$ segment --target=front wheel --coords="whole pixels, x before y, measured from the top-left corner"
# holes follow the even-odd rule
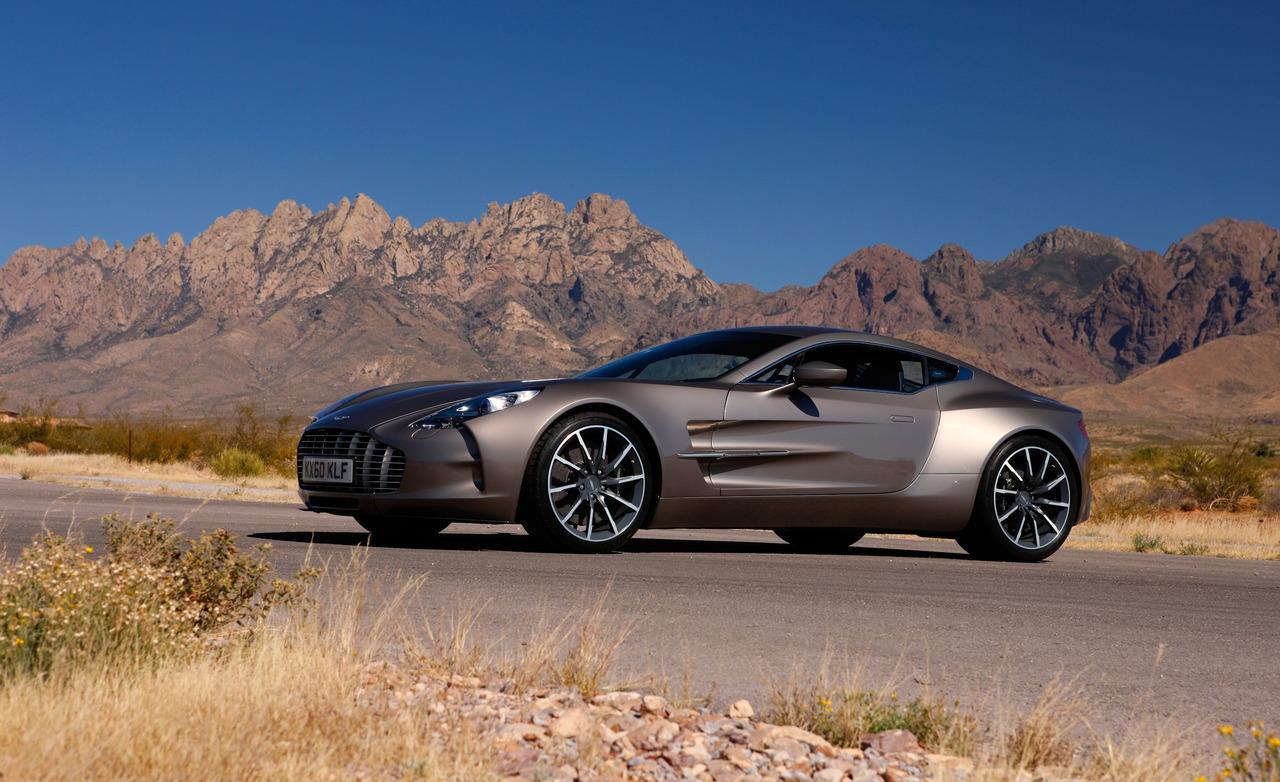
[[[531,534],[561,548],[584,553],[598,553],[616,550],[626,543],[651,518],[655,503],[655,469],[643,436],[625,421],[605,413],[584,413],[568,416],[552,426],[540,439],[526,473],[525,484],[532,517],[524,523]]]
[[[979,558],[1027,562],[1040,561],[1057,551],[1065,542],[1077,516],[1080,493],[1079,484],[1069,456],[1057,443],[1039,436],[1020,436],[1010,440],[997,450],[984,473],[972,520],[956,539],[969,554]]]
[[[436,536],[450,525],[448,521],[433,521],[408,518],[392,519],[381,516],[356,516],[355,520],[370,533],[372,540],[376,543],[397,543],[408,544],[425,541]]]
[[[859,541],[865,535],[861,530],[844,528],[792,528],[788,529],[774,529],[775,534],[798,550],[815,553],[838,553]]]

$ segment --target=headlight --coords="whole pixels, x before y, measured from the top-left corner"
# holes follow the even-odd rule
[[[526,388],[473,398],[454,406],[443,409],[423,418],[417,420],[409,425],[411,429],[444,429],[455,428],[472,419],[508,408],[532,400],[542,389],[540,388]]]

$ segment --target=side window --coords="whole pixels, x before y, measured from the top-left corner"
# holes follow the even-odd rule
[[[942,383],[949,382],[956,379],[959,373],[959,368],[952,364],[931,358],[928,361],[929,383]]]
[[[847,375],[842,387],[879,391],[903,392],[910,393],[918,390],[927,384],[924,358],[915,355],[877,346],[854,344],[840,344],[820,347],[806,352],[804,361],[825,361],[845,368]]]
[[[802,359],[802,355],[795,355],[750,378],[749,382],[759,383],[780,384],[790,382],[796,364]]]

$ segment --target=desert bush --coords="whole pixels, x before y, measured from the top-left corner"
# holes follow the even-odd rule
[[[1256,504],[1261,499],[1264,470],[1263,463],[1247,440],[1239,435],[1224,434],[1217,436],[1216,447],[1187,446],[1174,449],[1164,467],[1166,478],[1198,506],[1211,509],[1242,510]]]
[[[1086,724],[1085,701],[1079,688],[1056,677],[1048,683],[1031,709],[1021,716],[1010,733],[1006,736],[1003,757],[1004,763],[1013,769],[1028,770],[1047,765],[1065,766],[1070,764],[1078,750],[1076,733]]]
[[[126,668],[196,652],[213,641],[249,636],[272,607],[301,599],[305,584],[314,574],[307,570],[294,579],[272,578],[265,547],[241,553],[227,532],[220,530],[188,541],[178,534],[173,521],[151,517],[138,523],[110,516],[103,520],[107,541],[107,556],[95,558],[80,537],[45,534],[24,550],[16,561],[6,562],[0,576],[0,677],[74,672],[92,664],[119,664]]]
[[[979,735],[979,725],[972,713],[962,709],[958,702],[949,703],[925,693],[908,699],[901,699],[896,692],[870,689],[860,686],[855,676],[843,684],[834,684],[823,674],[813,683],[772,683],[765,720],[774,724],[795,725],[822,736],[836,746],[857,747],[863,734],[898,729],[910,731],[924,746],[933,751],[969,756],[974,751]]]
[[[1102,522],[1154,514],[1176,507],[1176,493],[1166,484],[1147,476],[1117,475],[1106,480],[1093,482],[1093,504],[1091,510],[1091,520]]]
[[[14,445],[7,443],[0,443],[0,456],[9,456],[16,453],[16,448]]]
[[[1136,532],[1133,536],[1132,541],[1134,550],[1138,552],[1161,551],[1165,550],[1165,543],[1164,539],[1156,535],[1152,535],[1140,532]]]
[[[1134,449],[1130,455],[1129,460],[1132,464],[1139,465],[1155,465],[1163,460],[1165,453],[1165,449],[1158,446],[1146,445]]]
[[[1274,732],[1268,732],[1264,723],[1252,722],[1245,725],[1244,736],[1240,735],[1231,724],[1219,725],[1218,733],[1230,743],[1224,749],[1225,761],[1217,778],[1236,780],[1243,782],[1280,782],[1280,737]]]
[[[56,410],[56,403],[43,402],[38,406],[23,406],[19,411],[19,417],[0,426],[0,441],[15,445],[20,445],[33,441],[45,441],[53,430],[53,421]]]
[[[288,414],[267,421],[252,404],[239,407],[231,418],[215,417],[193,421],[181,421],[168,414],[139,417],[118,416],[92,421],[88,428],[55,425],[53,404],[40,408],[25,408],[18,420],[0,424],[0,442],[18,446],[35,439],[60,452],[128,456],[138,462],[163,463],[184,462],[203,463],[211,457],[231,448],[254,454],[265,464],[265,469],[284,475],[292,474],[294,450],[301,427]]]
[[[225,478],[256,477],[266,472],[267,466],[257,454],[237,448],[227,448],[216,455],[211,464],[211,468],[215,474]]]

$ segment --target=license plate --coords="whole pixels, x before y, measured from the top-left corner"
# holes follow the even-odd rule
[[[303,481],[310,483],[332,483],[351,484],[353,480],[353,459],[347,459],[308,457],[304,456],[302,467]]]

